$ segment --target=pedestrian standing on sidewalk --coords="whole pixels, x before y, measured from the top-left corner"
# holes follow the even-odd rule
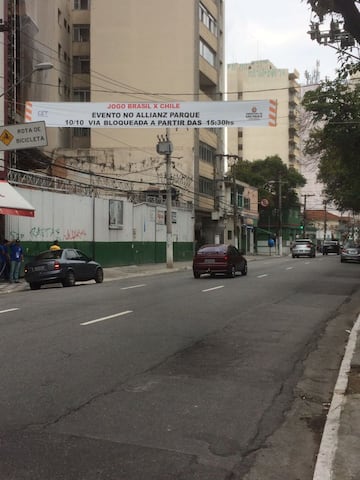
[[[10,271],[9,247],[9,242],[6,238],[1,242],[0,247],[0,277],[2,277],[5,281],[9,281]]]
[[[23,250],[19,239],[16,239],[16,241],[11,243],[10,246],[10,283],[19,283],[19,278],[21,265],[23,261]]]

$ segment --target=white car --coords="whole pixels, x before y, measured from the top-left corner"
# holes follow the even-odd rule
[[[312,241],[311,239],[296,239],[295,243],[293,244],[292,251],[292,258],[303,256],[314,258],[316,255],[316,249],[315,245]]]

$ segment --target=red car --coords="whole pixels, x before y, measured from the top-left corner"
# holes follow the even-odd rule
[[[193,259],[193,274],[195,278],[199,278],[203,274],[209,274],[214,277],[217,274],[223,274],[233,278],[238,271],[243,275],[247,275],[247,260],[239,250],[234,245],[220,244],[207,244],[200,247]]]

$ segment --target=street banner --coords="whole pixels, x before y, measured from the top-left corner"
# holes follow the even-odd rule
[[[90,128],[190,128],[258,127],[276,126],[276,116],[277,104],[275,100],[260,100],[256,101],[172,102],[147,103],[141,102],[96,103],[74,102],[26,102],[25,122],[44,121],[47,127]]]

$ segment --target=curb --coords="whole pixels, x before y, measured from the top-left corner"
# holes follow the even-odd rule
[[[360,315],[359,315],[351,331],[340,369],[326,421],[321,441],[314,472],[313,480],[332,480],[335,457],[338,445],[338,434],[340,423],[340,418],[345,402],[346,397],[345,395],[348,384],[348,376],[351,366],[351,361],[354,355],[358,336],[360,329]]]

